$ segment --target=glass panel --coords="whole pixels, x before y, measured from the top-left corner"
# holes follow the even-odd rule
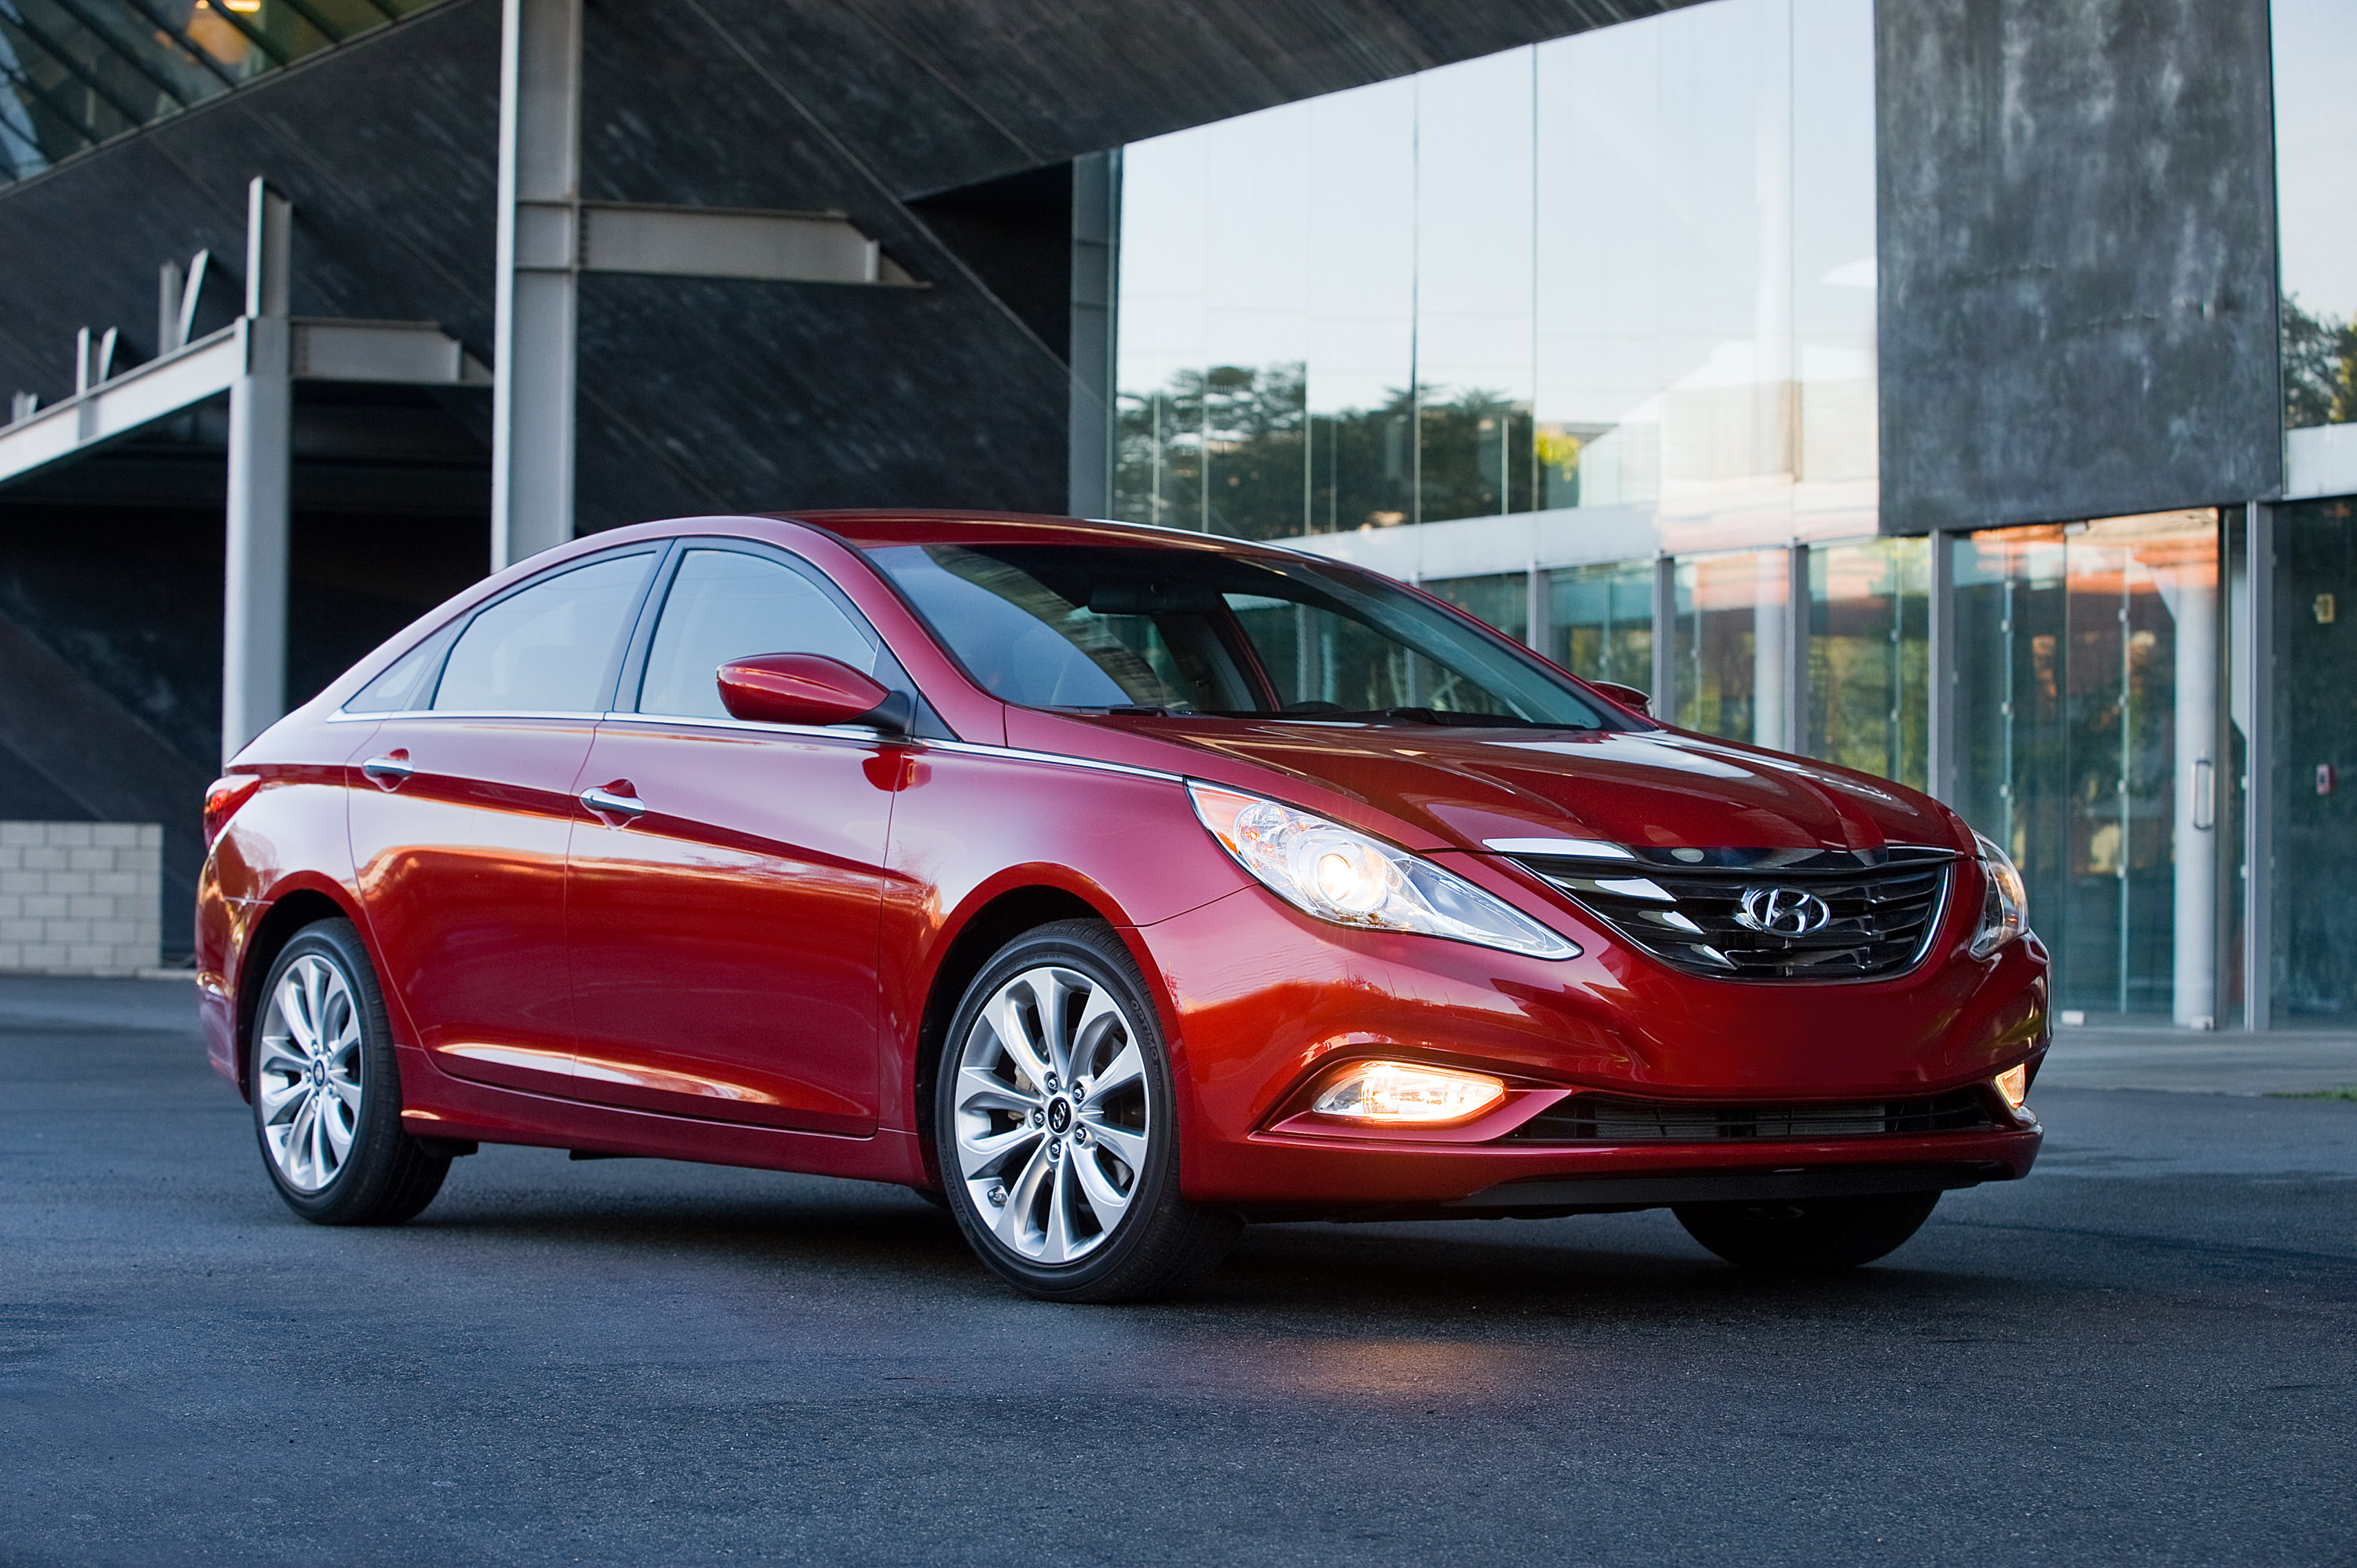
[[[1200,459],[1206,244],[1206,145],[1200,136],[1182,134],[1129,145],[1124,152],[1117,382],[1118,388],[1114,510],[1124,520],[1200,530],[1204,525],[1202,473]]]
[[[1525,572],[1431,581],[1419,585],[1460,608],[1516,641],[1528,645],[1529,576]]]
[[[1792,304],[1799,440],[1794,474],[1795,534],[1804,539],[1873,532],[1878,517],[1878,414],[1877,392],[1876,145],[1872,0],[1813,0],[1792,8]]]
[[[603,711],[615,649],[655,556],[650,552],[601,560],[543,579],[478,613],[458,639],[442,675],[432,706],[442,711],[576,713]]]
[[[1310,532],[1396,526],[1413,518],[1415,328],[1416,84],[1412,78],[1318,99],[1308,104],[1315,159],[1309,199],[1312,290],[1308,400],[1311,426]]]
[[[1118,515],[1263,538],[1570,509],[1620,510],[1595,554],[1608,560],[1665,542],[1684,553],[1872,532],[1877,522],[1872,0],[1720,0],[1135,144],[1125,157]],[[1463,569],[1426,555],[1427,576]]]
[[[1927,784],[1930,545],[1924,539],[1883,539],[1842,545],[1812,547],[1806,555],[1809,585],[1806,721],[1802,749],[1810,755],[1921,789]]]
[[[874,670],[877,648],[844,610],[802,573],[778,562],[734,551],[695,550],[686,553],[667,593],[640,685],[638,712],[726,718],[716,679],[718,668],[732,660],[764,653],[810,653],[833,658],[867,673]]]
[[[1649,692],[1652,682],[1654,564],[1648,560],[1557,570],[1550,575],[1549,597],[1550,653],[1558,664],[1582,677],[1618,682]]]
[[[2357,500],[2341,499],[2280,508],[2276,515],[2276,563],[2275,880],[2273,1009],[2280,1022],[2346,1026],[2357,1010]]]
[[[30,176],[104,139],[219,95],[239,83],[442,0],[9,0],[0,6],[0,183]]]
[[[2347,77],[2357,58],[2357,10],[2343,0],[2271,0],[2286,426],[2292,428],[2357,423],[2357,137],[2346,108]]]
[[[344,711],[358,714],[409,711],[417,701],[422,688],[429,686],[442,658],[455,638],[457,629],[455,625],[440,630],[391,665],[344,704]]]
[[[2217,875],[2216,778],[2220,738],[2216,517],[2205,510],[1977,533],[1956,542],[1958,734],[1974,738],[1959,771],[1958,807],[1975,827],[2007,845],[2029,882],[2031,923],[2054,951],[2056,1005],[2083,1014],[2161,1014],[2190,1024],[2216,1017]]]
[[[1415,83],[1388,82],[1136,144],[1125,151],[1115,513],[1125,519],[1254,538],[1276,538],[1409,521],[1414,510],[1413,371],[1413,203]]]
[[[1297,103],[1204,128],[1202,137],[1210,177],[1200,220],[1217,237],[1205,249],[1203,438],[1208,462],[1201,526],[1217,534],[1260,539],[1290,537],[1304,532],[1307,516],[1303,430],[1309,287],[1308,191],[1311,177],[1310,112]]]
[[[1788,7],[1760,0],[1723,2],[1541,45],[1537,65],[1537,443],[1551,504],[1632,507],[1658,513],[1670,548],[1684,551],[1792,535],[1792,493],[1800,420],[1793,365],[1794,253],[1792,30]],[[1808,121],[1817,130],[1871,116],[1871,15],[1848,3],[1823,24],[1845,47],[1816,87],[1838,104]],[[1872,230],[1872,184],[1846,177],[1824,182],[1822,202],[1841,209],[1837,230]]]
[[[1784,702],[1790,565],[1785,550],[1744,552],[1681,559],[1675,564],[1675,623],[1673,663],[1674,723],[1681,727],[1779,748],[1784,746]]]
[[[1518,50],[1425,73],[1417,79],[1415,352],[1418,503],[1414,521],[1426,521],[1530,510],[1532,502],[1533,52]]]

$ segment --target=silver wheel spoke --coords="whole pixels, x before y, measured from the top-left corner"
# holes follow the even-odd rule
[[[1075,1255],[1077,1239],[1073,1233],[1071,1192],[1073,1185],[1070,1158],[1051,1163],[1049,1191],[1049,1209],[1044,1222],[1040,1262],[1060,1264]]]
[[[1145,1068],[1142,1055],[1134,1041],[1125,1047],[1090,1085],[1092,1101],[1101,1101],[1111,1093],[1144,1080]]]
[[[266,1122],[281,1122],[288,1105],[303,1094],[306,1085],[301,1078],[270,1071],[266,1069],[257,1076],[255,1090],[263,1120]]]
[[[962,1134],[959,1140],[959,1148],[963,1159],[962,1163],[969,1172],[983,1172],[1007,1153],[1031,1141],[1044,1141],[1046,1133],[1027,1124],[1001,1133],[971,1137]]]
[[[342,1112],[343,1108],[332,1100],[322,1099],[319,1107],[319,1115],[326,1133],[328,1148],[336,1167],[339,1169],[349,1151],[357,1129],[356,1121],[348,1123]]]
[[[1146,1134],[1105,1123],[1091,1121],[1087,1124],[1095,1142],[1109,1150],[1136,1175],[1142,1175],[1148,1142]]]
[[[1063,1023],[1075,988],[1051,969],[1039,969],[1026,973],[1020,982],[1031,990],[1039,1021],[1041,1040],[1049,1057],[1051,1068],[1060,1081],[1069,1081],[1071,1075],[1070,1043]]]
[[[1068,1054],[1072,1073],[1077,1077],[1082,1073],[1084,1064],[1093,1057],[1095,1045],[1108,1033],[1118,1030],[1125,1035],[1125,1025],[1119,1009],[1108,993],[1100,989],[1092,992],[1074,1026]]]
[[[1088,1147],[1076,1150],[1070,1162],[1075,1177],[1102,1230],[1110,1231],[1118,1222],[1128,1207],[1129,1197],[1109,1180],[1097,1162],[1096,1153]]]
[[[985,1112],[997,1110],[1026,1114],[1042,1105],[1041,1098],[1007,1084],[986,1073],[968,1066],[960,1072],[957,1095],[958,1108],[962,1111]]]
[[[1027,1081],[1035,1093],[1044,1093],[1047,1078],[1053,1072],[1053,1062],[1032,1039],[1024,1026],[1017,997],[1012,985],[1002,992],[984,1015],[1006,1057],[1014,1065],[1020,1079]]]
[[[1040,1184],[1049,1176],[1049,1167],[1044,1142],[1034,1151],[1017,1181],[1009,1185],[1007,1197],[997,1217],[993,1231],[1010,1248],[1028,1256],[1034,1254],[1028,1233],[1028,1217],[1038,1199]]]

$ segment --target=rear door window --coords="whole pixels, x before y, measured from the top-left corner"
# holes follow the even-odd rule
[[[644,551],[604,558],[554,574],[478,612],[453,647],[432,703],[435,711],[555,713],[595,713],[604,711],[622,637],[637,607],[657,553]]]

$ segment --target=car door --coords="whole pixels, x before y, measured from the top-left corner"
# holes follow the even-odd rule
[[[716,542],[685,544],[669,568],[657,611],[624,678],[622,698],[599,728],[583,778],[597,809],[575,830],[568,870],[568,929],[579,1040],[574,1095],[609,1103],[722,1120],[851,1134],[873,1132],[877,1112],[877,983],[881,868],[899,759],[873,731],[753,725],[729,719],[719,699],[715,671],[730,659],[771,652],[824,653],[907,691],[907,680],[851,605],[815,571],[783,553]]]
[[[554,569],[482,607],[428,647],[442,651],[416,671],[414,689],[386,698],[373,685],[358,699],[389,706],[369,745],[348,816],[362,906],[393,1004],[406,1013],[417,1042],[448,1072],[480,1081],[561,1093],[571,1079],[574,1034],[564,914],[565,850],[581,807],[576,784],[662,547],[650,545]]]

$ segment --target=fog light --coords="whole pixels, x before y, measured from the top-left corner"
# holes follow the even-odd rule
[[[2010,1108],[2018,1112],[2025,1104],[2028,1090],[2028,1064],[2021,1064],[1996,1075],[1993,1081]]]
[[[1345,1071],[1318,1096],[1311,1109],[1318,1114],[1384,1123],[1435,1124],[1466,1120],[1497,1104],[1505,1097],[1505,1084],[1491,1076],[1403,1062],[1376,1061],[1359,1064]]]

